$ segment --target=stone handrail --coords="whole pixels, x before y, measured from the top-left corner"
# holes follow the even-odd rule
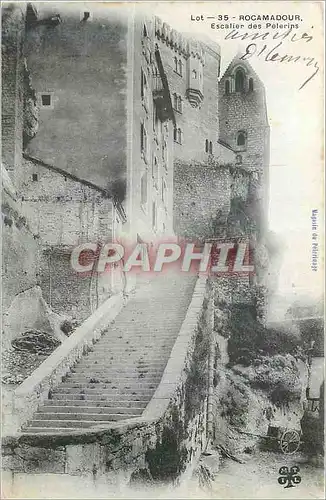
[[[78,359],[90,349],[94,341],[100,337],[104,329],[114,320],[121,310],[126,300],[122,293],[112,296],[107,300],[68,337],[15,391],[14,398],[14,403],[15,415],[17,418],[17,429],[26,422],[33,414],[41,403],[48,397],[49,391],[61,383],[63,377],[67,374]]]

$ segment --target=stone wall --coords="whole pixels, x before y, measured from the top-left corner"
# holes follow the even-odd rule
[[[25,291],[31,288],[37,284],[37,272],[39,257],[38,241],[34,237],[34,235],[29,226],[26,218],[16,197],[15,192],[8,175],[4,169],[2,175],[3,180],[2,201],[1,211],[2,215],[2,286],[3,293],[2,298],[3,314],[7,311],[15,297],[20,293]]]
[[[117,196],[123,199],[125,195],[126,169],[126,144],[127,38],[128,23],[124,9],[111,6],[109,16],[105,8],[94,7],[87,21],[83,22],[83,7],[64,5],[38,4],[38,20],[27,25],[25,44],[25,53],[33,87],[36,92],[39,108],[39,131],[26,147],[28,153],[42,160],[104,187],[110,186]],[[46,22],[50,17],[60,14],[61,22],[50,26]],[[47,106],[42,103],[42,94],[49,96],[50,102]]]
[[[24,8],[23,4],[16,4],[12,3],[2,7],[2,98],[2,154],[3,160],[7,165],[12,180],[16,187],[20,175],[21,165],[21,156],[23,144],[23,102],[24,98],[23,87],[23,70],[24,66],[23,55],[23,43],[25,28]]]
[[[85,242],[102,244],[112,240],[114,223],[113,218],[114,209],[112,201],[99,189],[90,186],[70,176],[32,161],[25,159],[21,185],[21,189],[23,193],[21,204],[35,235],[39,242],[40,252],[38,278],[45,300],[56,313],[67,314],[79,320],[85,319],[101,303],[112,294],[110,275],[97,276],[96,271],[87,274],[77,273],[72,267],[70,261],[71,252],[75,246]]]
[[[189,238],[209,238],[217,235],[221,235],[225,234],[228,215],[230,210],[231,190],[231,177],[228,167],[211,164],[176,162],[174,170],[174,229],[177,235]]]

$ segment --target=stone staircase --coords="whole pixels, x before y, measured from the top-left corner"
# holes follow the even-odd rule
[[[188,308],[196,281],[196,275],[166,274],[162,273],[143,283],[114,321],[102,336],[71,370],[62,382],[49,395],[49,399],[42,404],[31,420],[22,429],[22,433],[61,433],[130,418],[140,416],[151,399],[159,383]]]

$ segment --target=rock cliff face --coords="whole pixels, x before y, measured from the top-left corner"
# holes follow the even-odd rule
[[[308,367],[302,352],[302,339],[293,332],[266,328],[258,322],[255,316],[255,307],[251,304],[235,303],[227,292],[227,286],[220,285],[215,291],[215,338],[216,344],[214,370],[213,414],[214,412],[213,433],[215,444],[224,446],[230,453],[250,452],[254,447],[268,442],[259,436],[267,436],[270,427],[300,430],[300,422],[304,413],[303,403],[308,377]]]

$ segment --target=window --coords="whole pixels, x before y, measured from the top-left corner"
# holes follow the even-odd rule
[[[174,93],[173,96],[173,105],[174,109],[176,109],[177,111],[178,107],[178,97],[176,93]]]
[[[162,177],[162,201],[165,205],[166,201],[166,183],[164,179]]]
[[[142,68],[141,71],[141,98],[144,99],[146,93],[147,87],[147,81],[145,73],[144,72]]]
[[[205,152],[208,153],[209,142],[208,139],[206,139],[205,144]]]
[[[249,78],[249,92],[252,92],[254,88],[253,81],[253,79],[251,78]]]
[[[154,154],[152,165],[152,178],[153,178],[155,183],[157,183],[158,177],[158,161],[156,156]]]
[[[143,36],[145,39],[148,35],[146,26],[144,23],[143,28]]]
[[[180,128],[174,128],[174,141],[180,144],[182,144],[182,132]]]
[[[212,154],[213,152],[212,140],[211,142],[210,140],[209,145],[209,153]]]
[[[245,76],[243,70],[239,69],[236,71],[235,78],[235,91],[238,92],[243,92],[244,90]]]
[[[86,22],[87,20],[91,20],[91,12],[89,11],[84,11],[80,13],[80,18],[81,22]]]
[[[38,175],[34,173],[33,175],[32,173],[32,178],[33,182],[38,181]]]
[[[173,108],[177,111],[181,113],[182,113],[182,97],[179,95],[175,93],[173,95]]]
[[[141,134],[140,140],[141,138],[141,151],[146,157],[147,149],[147,134],[143,123],[141,123],[140,136]]]
[[[178,60],[176,56],[174,59],[174,71],[181,76],[182,76],[183,72],[183,64],[181,59]]]
[[[162,143],[162,158],[163,162],[166,162],[167,160],[167,144],[165,140]]]
[[[229,80],[226,80],[225,85],[225,94],[227,94],[227,96],[230,92],[230,84]]]
[[[244,132],[238,132],[237,137],[237,146],[242,146],[243,148],[246,144],[246,136]]]
[[[236,155],[236,164],[241,164],[242,162],[242,156],[240,155]]]
[[[81,20],[85,22],[86,21],[90,18],[90,12],[86,11],[84,11],[82,17],[82,19]]]
[[[41,94],[41,101],[42,107],[46,107],[51,106],[51,95],[49,94]]]
[[[193,79],[197,79],[197,72],[194,68],[194,70],[192,70],[192,77]]]
[[[147,203],[147,170],[143,175],[141,179],[141,204],[144,205]]]
[[[182,98],[180,95],[178,98],[178,105],[177,109],[181,114],[182,112]]]
[[[153,229],[156,229],[157,223],[157,215],[156,202],[153,202],[152,205],[152,225]]]

